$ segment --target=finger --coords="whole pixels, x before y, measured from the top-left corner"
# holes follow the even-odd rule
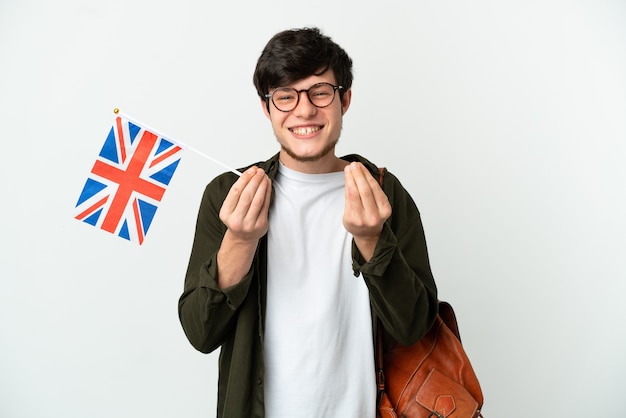
[[[366,211],[370,211],[377,210],[377,206],[373,190],[373,186],[376,187],[376,184],[372,185],[370,180],[374,180],[368,170],[360,163],[351,163],[351,171],[363,206]]]
[[[244,223],[252,226],[256,226],[259,220],[263,221],[267,216],[264,212],[267,206],[269,208],[269,195],[271,191],[271,183],[265,172],[264,174],[262,171],[255,176],[259,176],[259,183],[249,204],[244,214],[242,211],[244,218]]]
[[[390,204],[387,196],[383,190],[380,184],[378,179],[372,176],[368,169],[362,164],[359,165],[363,177],[367,182],[368,187],[374,202],[380,213],[386,213],[390,211]]]
[[[346,169],[345,200],[346,210],[354,216],[360,219],[365,211],[362,194],[357,183],[358,174],[353,166],[349,165]]]
[[[390,216],[391,206],[389,200],[380,183],[379,179],[378,179],[370,175],[368,177],[368,181],[370,185],[375,202],[378,208],[380,213],[389,213]]]
[[[270,207],[272,187],[271,180],[266,175],[266,192],[264,197],[263,206],[261,210],[260,215],[257,222],[268,223],[269,208]]]
[[[222,205],[221,212],[224,213],[229,214],[233,213],[236,209],[241,199],[242,195],[254,177],[257,171],[258,167],[251,167],[243,173],[235,183],[231,187]]]
[[[349,201],[356,199],[360,201],[360,197],[358,194],[358,188],[355,182],[354,176],[352,172],[352,168],[351,165],[347,165],[344,170],[345,184],[345,188],[346,200]]]
[[[264,184],[263,180],[266,176],[262,169],[257,169],[253,174],[241,192],[240,192],[238,200],[232,212],[234,216],[244,219],[250,210],[252,205],[258,206],[258,200],[257,196],[259,189]],[[263,187],[261,196],[264,196],[265,190]]]

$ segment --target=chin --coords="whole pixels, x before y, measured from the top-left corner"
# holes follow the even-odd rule
[[[337,141],[329,144],[319,152],[313,153],[303,154],[299,154],[295,152],[290,148],[285,146],[281,146],[282,150],[290,157],[296,161],[301,162],[313,162],[318,161],[325,157],[330,153],[334,151]]]

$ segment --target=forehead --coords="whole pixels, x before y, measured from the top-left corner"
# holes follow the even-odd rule
[[[319,74],[315,75],[315,74],[285,86],[280,87],[290,87],[296,89],[296,90],[307,89],[315,84],[324,82],[336,85],[336,78],[332,70],[327,70],[326,72]]]

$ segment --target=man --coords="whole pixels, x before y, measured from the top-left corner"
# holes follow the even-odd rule
[[[249,166],[238,179],[232,172],[220,175],[207,186],[200,206],[194,242],[179,307],[180,321],[191,344],[205,354],[220,347],[217,417],[273,417],[337,417],[376,417],[376,380],[374,368],[373,337],[375,318],[381,318],[386,337],[406,345],[416,342],[429,328],[437,312],[437,292],[429,264],[420,215],[412,199],[391,172],[385,174],[381,189],[378,168],[357,154],[340,158],[334,155],[344,116],[351,103],[352,62],[344,50],[314,27],[280,32],[268,42],[257,63],[253,81],[281,149],[269,160]]]

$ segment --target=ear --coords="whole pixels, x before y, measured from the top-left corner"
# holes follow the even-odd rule
[[[342,110],[342,115],[346,113],[350,105],[351,101],[352,90],[350,89],[344,92],[341,100]]]
[[[271,118],[268,107],[270,102],[262,99],[260,99],[260,103],[262,107],[263,111],[267,118],[271,120]]]

